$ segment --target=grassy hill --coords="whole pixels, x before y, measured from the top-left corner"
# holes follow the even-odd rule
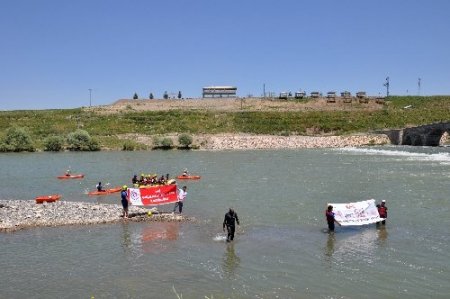
[[[201,134],[240,133],[279,135],[338,135],[370,132],[376,130],[399,128],[445,121],[450,121],[450,96],[417,97],[409,96],[407,97],[389,97],[379,109],[364,109],[364,105],[356,105],[350,109],[334,109],[330,106],[325,110],[316,109],[311,111],[298,109],[284,111],[268,108],[260,111],[250,110],[231,111],[208,109],[182,109],[139,111],[128,105],[126,109],[113,113],[103,113],[99,110],[94,109],[34,110],[4,111],[0,112],[0,138],[4,137],[6,130],[11,127],[22,127],[29,133],[37,149],[42,149],[44,139],[51,135],[65,136],[79,128],[85,130],[104,147],[116,149],[121,148],[124,142],[123,136],[127,134],[135,134],[151,136],[157,135],[161,136],[173,134],[187,133],[192,135]],[[297,101],[293,105],[305,105],[305,101]]]

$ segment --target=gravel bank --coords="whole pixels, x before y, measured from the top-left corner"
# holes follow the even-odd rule
[[[168,213],[159,213],[156,208],[149,209],[140,207],[130,206],[129,209],[130,218],[126,219],[120,217],[122,213],[122,207],[115,204],[101,204],[61,201],[50,203],[36,204],[34,200],[0,200],[0,231],[13,231],[25,228],[47,226],[76,225],[82,225],[106,223],[111,223],[119,221],[190,221],[195,219],[176,214]],[[152,211],[151,216],[147,215],[149,211]]]
[[[326,148],[349,147],[355,147],[369,145],[381,145],[390,144],[389,138],[383,134],[369,134],[365,135],[337,136],[320,136],[316,137],[308,136],[284,136],[262,135],[213,135],[206,137],[201,149],[211,150],[254,149],[285,149],[308,148]]]

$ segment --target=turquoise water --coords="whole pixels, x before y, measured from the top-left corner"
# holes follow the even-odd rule
[[[336,298],[449,298],[450,258],[449,208],[450,148],[379,147],[366,149],[333,149],[258,151],[185,151],[0,154],[2,199],[33,199],[36,195],[60,193],[64,200],[107,203],[119,203],[119,196],[89,197],[84,193],[93,189],[100,179],[104,185],[115,186],[129,183],[133,173],[153,172],[175,176],[184,168],[202,176],[202,180],[183,183],[189,188],[184,213],[197,218],[194,223],[126,223],[29,229],[0,235],[1,298],[177,298],[176,292],[184,298]],[[370,198],[385,199],[389,208],[389,218],[386,226],[378,228],[374,225],[350,228],[337,228],[334,235],[325,234],[324,208],[328,202],[351,202]],[[223,215],[232,205],[242,220],[234,244],[225,244],[222,229]],[[55,178],[70,167],[73,173],[83,173],[87,176],[82,180],[61,181]],[[162,209],[171,211],[171,205]]]

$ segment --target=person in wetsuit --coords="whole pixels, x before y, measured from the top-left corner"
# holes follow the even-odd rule
[[[233,208],[230,208],[228,212],[225,215],[223,225],[223,231],[225,231],[225,226],[227,229],[227,233],[228,231],[227,238],[227,242],[233,241],[235,232],[235,224],[236,222],[239,226],[240,224],[239,219],[236,212],[235,212]]]

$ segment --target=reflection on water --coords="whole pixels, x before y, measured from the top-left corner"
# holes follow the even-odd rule
[[[388,233],[385,225],[377,225],[378,241],[379,245],[384,247],[386,245],[386,241],[388,236]]]
[[[324,248],[323,247],[325,261],[333,264],[338,263],[338,264],[357,263],[370,264],[374,263],[377,258],[376,253],[378,248],[386,246],[386,243],[388,234],[385,226],[381,226],[369,225],[370,226],[354,227],[347,227],[341,230],[337,233],[332,233],[328,234]]]
[[[236,270],[239,266],[240,262],[240,258],[236,255],[234,247],[234,243],[228,243],[226,247],[226,250],[224,254],[223,261],[223,271],[225,275],[225,277],[231,279],[235,277],[236,271]]]
[[[159,222],[154,222],[142,228],[141,232],[141,239],[143,244],[151,242],[157,240],[177,240],[179,232],[179,222],[169,222],[165,223]]]
[[[132,248],[132,243],[131,236],[127,222],[123,222],[122,225],[122,231],[123,229],[122,238],[123,236],[122,243],[122,247],[125,252],[126,252]]]
[[[335,234],[333,233],[329,233],[327,239],[326,245],[324,249],[327,262],[328,261],[330,261],[330,259],[332,256],[334,252],[335,240],[336,242]]]

